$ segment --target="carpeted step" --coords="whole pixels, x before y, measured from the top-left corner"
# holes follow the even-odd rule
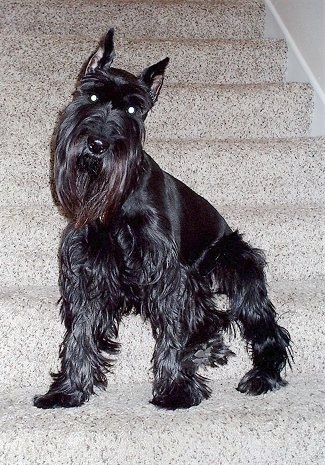
[[[325,191],[316,188],[325,169],[325,138],[300,138],[287,140],[235,141],[199,140],[191,142],[149,140],[145,145],[146,151],[168,172],[180,179],[215,205],[222,207],[223,205],[241,207],[296,203],[303,204],[325,204]],[[49,182],[50,162],[50,150],[45,137],[41,140],[30,136],[18,144],[10,139],[3,144],[2,169],[0,176],[0,206],[26,206],[41,203],[48,209],[52,202]]]
[[[94,465],[104,465],[114,463],[121,465],[137,464],[150,465],[154,463],[183,465],[212,464],[245,465],[249,464],[288,465],[322,464],[325,460],[324,447],[324,397],[321,377],[295,377],[287,388],[261,397],[248,397],[237,392],[234,388],[236,381],[226,379],[213,384],[214,391],[212,397],[197,407],[182,411],[170,412],[159,410],[147,402],[150,398],[150,386],[146,384],[134,385],[110,386],[107,392],[92,398],[88,404],[79,408],[50,411],[41,411],[30,405],[35,389],[11,391],[1,396],[0,405],[0,464],[5,465],[11,464],[28,465]]]
[[[2,0],[0,18],[1,67],[0,76],[1,107],[0,232],[0,298],[0,465],[91,465],[95,464],[228,465],[322,465],[325,461],[324,422],[324,284],[325,210],[321,176],[324,170],[324,139],[299,139],[308,135],[313,106],[311,86],[299,83],[284,84],[286,48],[283,41],[263,41],[265,6],[262,0],[81,0]],[[238,380],[251,367],[243,342],[238,340],[230,344],[237,354],[225,367],[208,371],[213,391],[211,399],[192,409],[172,412],[161,411],[151,405],[150,366],[153,344],[150,328],[137,317],[126,318],[120,329],[121,352],[106,390],[78,409],[43,411],[32,407],[33,394],[45,393],[50,381],[49,371],[57,368],[59,347],[64,331],[59,319],[56,257],[59,237],[64,221],[52,207],[48,184],[50,139],[58,113],[70,99],[80,66],[97,44],[98,39],[112,26],[116,28],[117,57],[114,64],[136,71],[169,54],[171,61],[160,100],[149,120],[147,150],[168,170],[185,181],[215,204],[234,229],[238,226],[252,244],[266,249],[269,262],[270,295],[277,308],[280,323],[291,331],[296,364],[287,374],[288,388],[260,397],[246,397],[235,390]],[[273,138],[295,138],[277,141]]]
[[[155,138],[179,140],[204,138],[221,139],[282,138],[306,136],[309,132],[312,113],[312,88],[306,83],[290,83],[288,84],[244,85],[212,85],[208,86],[196,85],[168,85],[164,87],[157,105],[147,118],[147,133],[155,135]],[[62,83],[56,82],[49,91],[44,83],[40,83],[32,89],[31,83],[21,83],[20,92],[0,83],[0,91],[5,96],[0,112],[3,123],[0,134],[5,139],[9,137],[13,139],[17,138],[17,130],[27,132],[36,137],[42,133],[50,134],[60,111],[71,99],[67,90],[62,89]],[[26,101],[26,95],[33,93],[32,100]]]
[[[25,33],[39,36],[43,34],[59,33],[63,36],[84,35],[95,37],[106,32],[109,27],[115,27],[118,34],[128,37],[165,38],[253,38],[262,37],[265,9],[262,1],[258,0],[194,1],[177,0],[169,1],[144,0],[134,1],[116,0],[112,1],[102,0],[95,2],[88,0],[81,3],[77,0],[66,2],[56,0],[49,2],[44,0],[36,2],[32,0],[18,3],[13,0],[3,0],[3,9],[6,13],[0,19],[0,30],[5,34],[11,33],[18,35]]]
[[[24,287],[2,287],[0,294],[0,354],[1,358],[0,375],[2,388],[17,387],[32,387],[43,386],[43,391],[49,385],[50,379],[49,372],[57,370],[59,346],[63,339],[64,327],[60,324],[59,309],[57,303],[59,296],[57,287],[38,287],[31,285]],[[324,277],[318,279],[270,282],[269,293],[279,315],[279,324],[287,328],[291,334],[295,359],[292,374],[289,368],[286,373],[290,377],[324,371],[324,358],[323,349],[324,329],[321,324],[325,291],[322,285]],[[147,381],[153,378],[150,370],[154,344],[149,323],[143,323],[139,317],[131,316],[124,319],[121,324],[119,334],[121,349],[112,372],[108,375],[109,385],[116,383],[123,383],[127,384]],[[242,340],[238,334],[236,339],[225,337],[230,346],[236,352],[236,357],[231,358],[226,366],[201,372],[210,379],[219,380],[230,377],[238,381],[243,374],[250,369],[251,364]],[[227,300],[222,298],[219,304],[221,308],[227,308]]]
[[[182,139],[205,138],[231,139],[236,138],[246,139],[279,137],[280,138],[304,136],[308,134],[311,122],[312,100],[312,89],[308,85],[299,83],[291,83],[287,84],[230,86],[169,86],[162,92],[158,108],[148,115],[147,134],[153,133],[158,138]]]
[[[190,39],[177,40],[127,39],[114,35],[116,54],[113,66],[124,69],[137,74],[146,67],[160,60],[166,56],[170,56],[170,63],[167,70],[166,80],[169,84],[184,83],[206,84],[215,83],[225,84],[278,82],[283,81],[286,65],[286,43],[281,40],[270,40],[256,39],[252,40]],[[98,45],[100,35],[92,37],[80,36],[63,37],[59,35],[46,35],[34,37],[26,34],[23,41],[20,35],[16,37],[11,35],[1,37],[3,53],[2,65],[5,69],[2,82],[7,82],[11,85],[19,86],[19,82],[23,80],[31,81],[40,80],[61,81],[67,86],[76,80],[82,65]],[[59,48],[64,52],[60,55],[57,53]],[[198,68],[198,59],[200,63]]]
[[[245,208],[238,208],[223,206],[219,212],[226,218],[231,227],[245,233],[245,239],[253,245],[266,250],[269,266],[269,275],[271,279],[290,278],[304,278],[318,276],[324,272],[325,209],[318,205],[281,205],[273,207]],[[46,208],[40,206],[21,208],[3,208],[1,212],[3,227],[0,231],[1,246],[0,251],[0,284],[11,285],[18,283],[25,285],[32,283],[36,285],[57,283],[57,252],[59,237],[64,226],[65,221],[54,208]]]

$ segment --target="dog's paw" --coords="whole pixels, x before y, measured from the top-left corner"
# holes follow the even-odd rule
[[[267,393],[269,391],[277,390],[287,385],[287,382],[281,378],[280,374],[271,374],[266,371],[262,370],[258,368],[254,368],[247,373],[246,373],[239,383],[237,389],[239,392],[251,395],[259,395]]]
[[[152,400],[151,403],[158,407],[170,410],[182,409],[186,409],[200,404],[203,400],[208,398],[210,394],[210,390],[203,384],[200,388],[191,384],[187,382],[179,382],[170,387],[169,392],[162,395],[155,395]]]
[[[64,393],[56,392],[49,392],[44,395],[39,395],[34,397],[33,402],[34,406],[38,408],[46,409],[59,408],[63,407],[65,408],[81,406],[84,402],[81,395],[75,394],[69,395]]]
[[[200,366],[210,366],[215,367],[224,365],[228,363],[228,358],[236,355],[228,347],[224,345],[222,338],[219,335],[219,337],[208,341],[199,345],[192,347],[190,347],[186,350],[182,360],[182,369],[186,371],[196,370]]]
[[[151,402],[154,405],[160,408],[167,409],[167,410],[186,409],[196,405],[199,405],[203,399],[198,397],[194,398],[191,396],[183,392],[174,393],[169,395],[158,396],[154,396]]]

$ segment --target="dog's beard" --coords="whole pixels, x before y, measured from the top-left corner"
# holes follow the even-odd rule
[[[56,184],[58,197],[66,215],[74,220],[75,227],[79,228],[87,223],[99,219],[103,224],[108,224],[114,215],[137,184],[138,176],[138,168],[142,159],[142,145],[134,146],[126,145],[122,140],[114,144],[113,150],[105,154],[102,158],[98,159],[79,161],[84,157],[90,157],[89,154],[85,154],[78,143],[70,148],[64,157],[65,162],[56,165]],[[63,147],[58,146],[57,151],[64,150]],[[61,158],[59,153],[56,158]]]

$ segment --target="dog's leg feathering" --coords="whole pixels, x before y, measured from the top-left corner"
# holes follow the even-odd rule
[[[113,289],[107,281],[107,276],[101,274],[100,253],[94,254],[95,259],[90,263],[92,254],[89,250],[85,251],[87,244],[87,232],[88,227],[83,230],[76,230],[72,227],[68,227],[61,249],[61,272],[60,277],[61,299],[61,313],[66,329],[66,334],[60,350],[61,368],[59,372],[52,375],[53,381],[47,394],[34,397],[34,406],[41,408],[74,407],[83,404],[94,392],[94,387],[105,388],[107,383],[105,374],[108,370],[110,362],[104,354],[113,355],[117,353],[119,346],[115,339],[117,335],[118,318],[116,310],[118,306],[118,301]]]
[[[159,303],[159,311],[153,325],[156,344],[153,360],[153,369],[155,377],[153,388],[153,404],[166,409],[188,408],[199,404],[210,396],[211,391],[207,384],[207,379],[196,372],[200,366],[216,366],[226,364],[229,356],[234,355],[223,342],[222,331],[228,328],[229,324],[228,315],[216,309],[212,293],[208,285],[197,276],[194,278],[189,274],[183,283],[176,287],[177,291]]]
[[[211,277],[218,292],[225,294],[229,297],[231,318],[239,324],[242,335],[246,341],[253,363],[253,367],[241,380],[237,388],[241,392],[256,395],[262,394],[268,391],[277,389],[288,384],[281,376],[281,372],[288,363],[289,367],[291,360],[290,336],[287,330],[277,324],[277,315],[273,305],[268,298],[264,273],[265,261],[263,253],[259,250],[253,248],[243,240],[237,231],[223,237],[217,242],[213,244],[197,264],[201,273]]]

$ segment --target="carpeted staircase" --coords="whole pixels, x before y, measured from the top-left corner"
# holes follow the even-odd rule
[[[325,138],[310,138],[313,92],[307,83],[284,83],[287,50],[284,41],[263,40],[264,9],[263,0],[70,0],[2,0],[0,7],[1,68],[0,147],[0,465],[105,465],[175,465],[300,465],[325,463],[324,360],[324,262],[325,218],[324,200]],[[127,318],[119,330],[122,350],[106,392],[93,397],[86,405],[76,409],[44,411],[32,407],[33,394],[45,392],[50,382],[49,372],[57,367],[58,350],[63,333],[56,304],[58,298],[56,257],[60,233],[65,223],[52,203],[49,183],[50,141],[57,114],[69,100],[81,65],[96,45],[98,40],[111,26],[116,27],[116,65],[136,72],[166,56],[172,58],[159,102],[148,119],[146,150],[166,169],[210,200],[229,221],[232,227],[244,232],[247,240],[266,251],[269,262],[268,274],[270,293],[277,307],[280,323],[289,329],[294,340],[295,366],[286,374],[290,383],[287,388],[257,398],[244,396],[235,390],[238,381],[250,365],[242,343],[231,341],[238,355],[227,366],[208,372],[213,390],[212,398],[187,411],[165,412],[151,406],[150,361],[153,345],[149,328],[136,318]]]

